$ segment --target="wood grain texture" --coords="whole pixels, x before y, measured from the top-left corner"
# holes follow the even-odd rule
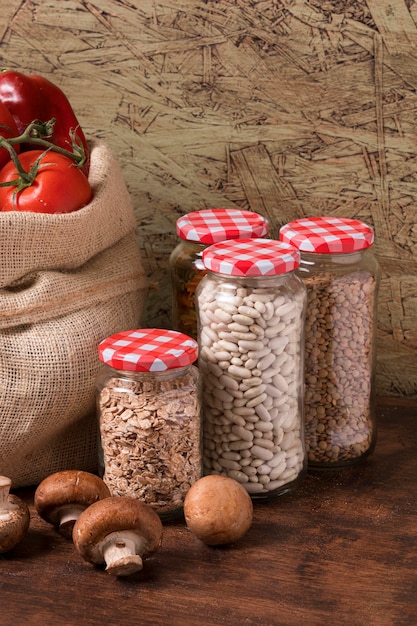
[[[58,626],[91,626],[100,624],[141,625],[270,626],[322,626],[327,623],[336,626],[412,626],[417,623],[417,559],[416,546],[417,524],[415,493],[417,486],[417,438],[416,434],[417,404],[407,399],[380,399],[378,406],[379,438],[375,452],[365,463],[350,471],[309,473],[297,492],[266,503],[255,503],[252,527],[240,542],[223,548],[210,548],[194,537],[181,519],[165,525],[161,550],[147,560],[142,571],[129,578],[118,580],[96,567],[83,561],[69,542],[38,517],[33,508],[33,489],[17,491],[30,505],[32,517],[29,532],[21,543],[8,553],[0,556],[1,626],[54,624]]]
[[[150,293],[143,324],[170,326],[170,286],[167,268],[169,255],[176,243],[175,221],[183,213],[204,207],[235,206],[259,211],[269,217],[274,237],[285,220],[303,215],[327,214],[354,217],[372,223],[376,230],[376,248],[383,271],[378,327],[378,393],[390,395],[417,397],[417,238],[416,215],[417,4],[411,0],[328,0],[252,0],[145,0],[128,2],[123,0],[10,0],[0,18],[1,64],[47,75],[66,91],[88,135],[108,139],[121,163],[133,198],[138,224],[138,234],[147,272],[155,288]]]

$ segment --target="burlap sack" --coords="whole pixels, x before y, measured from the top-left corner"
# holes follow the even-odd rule
[[[89,178],[95,196],[89,205],[72,214],[0,213],[0,474],[11,477],[14,487],[36,484],[50,473],[63,469],[73,468],[95,471],[97,467],[97,428],[95,410],[95,379],[100,365],[97,354],[97,346],[100,340],[117,331],[138,327],[147,289],[136,233],[136,222],[129,194],[119,166],[108,146],[102,142],[94,142],[92,146],[91,169]]]

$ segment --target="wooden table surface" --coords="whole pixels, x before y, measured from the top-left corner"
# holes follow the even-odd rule
[[[33,508],[33,489],[14,491],[30,504],[32,516],[30,530],[23,542],[5,555],[0,555],[0,626],[47,625],[62,626],[107,624],[118,626],[145,625],[210,625],[349,626],[415,626],[417,620],[417,401],[391,399],[378,400],[379,435],[375,454],[356,469],[334,473],[309,473],[296,493],[265,503],[255,503],[253,524],[245,538],[231,547],[209,548],[192,535],[181,520],[164,526],[162,550],[145,562],[144,570],[130,578],[118,579],[83,561],[70,542],[59,535],[36,515]]]

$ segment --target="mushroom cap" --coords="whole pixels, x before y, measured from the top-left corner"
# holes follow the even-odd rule
[[[142,545],[141,556],[145,557],[159,549],[161,545],[163,528],[160,518],[151,506],[135,498],[126,496],[113,496],[95,502],[81,513],[76,522],[73,529],[73,541],[75,546],[84,559],[92,563],[99,564],[104,562],[100,543],[104,541],[106,537],[112,533],[131,531],[142,538],[141,545]]]
[[[30,523],[30,514],[29,509],[25,502],[15,495],[9,494],[8,497],[8,501],[10,508],[7,513],[7,515],[0,515],[0,553],[6,552],[18,544],[26,533]]]
[[[54,525],[59,525],[60,510],[62,507],[73,504],[78,504],[85,508],[100,499],[111,496],[110,490],[101,478],[89,472],[78,470],[64,470],[52,474],[44,479],[38,486],[35,492],[34,499],[34,505],[39,515],[46,521]]]
[[[253,506],[251,498],[242,485],[232,478],[221,475],[208,475],[196,481],[188,491],[184,500],[184,515],[187,526],[198,538],[208,545],[219,545],[232,543],[242,538],[251,526],[253,515]]]

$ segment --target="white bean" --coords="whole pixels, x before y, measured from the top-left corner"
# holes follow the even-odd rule
[[[280,316],[280,317],[290,314],[288,313],[293,313],[295,316],[296,310],[296,305],[291,300],[290,302],[284,303],[276,309],[276,314]]]
[[[231,364],[228,369],[229,374],[238,378],[241,378],[246,379],[251,378],[252,374],[250,370],[244,367],[232,364]]]
[[[251,359],[258,360],[267,355],[270,353],[270,347],[266,345],[264,346],[263,342],[258,342],[263,344],[262,345],[261,347],[256,349],[257,350],[249,350],[248,353],[248,357]]]
[[[262,403],[266,400],[267,396],[265,393],[261,393],[261,394],[249,400],[248,401],[246,405],[247,407],[252,408]]]
[[[288,383],[285,377],[280,374],[276,374],[273,379],[273,383],[279,390],[283,392],[287,392],[288,390]]]
[[[251,453],[255,458],[260,459],[264,461],[268,461],[272,459],[274,455],[273,452],[265,448],[258,445],[254,445],[251,449]]]
[[[260,318],[261,314],[258,310],[253,307],[243,305],[238,308],[238,313],[242,315],[252,317],[250,318],[255,319]]]
[[[258,364],[258,368],[262,371],[263,371],[270,367],[275,360],[275,356],[271,351],[270,353],[266,355],[260,360]]]
[[[232,432],[236,435],[241,438],[242,441],[252,442],[253,438],[251,431],[244,427],[243,426],[233,425],[232,428]],[[231,444],[231,449],[238,449],[233,446],[233,448]]]
[[[271,480],[275,480],[279,478],[283,473],[287,467],[285,459],[283,459],[278,465],[273,468],[271,468],[270,477]]]
[[[235,479],[237,482],[242,483],[247,483],[248,481],[248,476],[243,472],[239,470],[230,470],[228,473],[229,477]]]
[[[220,321],[227,324],[231,322],[232,320],[232,315],[223,309],[218,308],[215,312],[215,317]]]
[[[269,422],[271,421],[271,417],[270,413],[263,403],[256,404],[255,411],[257,415],[260,419],[261,420],[265,422]]]
[[[236,342],[228,341],[224,339],[220,339],[218,343],[218,347],[221,351],[225,351],[238,354],[238,344],[236,340]]]
[[[270,440],[266,438],[261,438],[257,437],[253,439],[253,441],[254,445],[271,450],[273,447],[274,449],[274,443]]]
[[[271,468],[266,464],[262,464],[264,465],[260,465],[257,469],[258,473],[258,475],[269,475],[271,472]]]
[[[246,326],[250,326],[253,322],[253,318],[247,315],[245,315],[237,313],[236,315],[233,315],[233,320],[238,323]]]
[[[260,351],[265,350],[265,346],[261,340],[246,340],[244,339],[239,342],[239,346],[242,352],[249,352],[248,356],[251,358],[254,358],[250,351]],[[267,352],[264,354],[269,354],[269,350],[267,347]]]
[[[237,462],[229,459],[222,457],[218,458],[218,462],[223,468],[238,471],[240,471],[240,464]]]
[[[244,451],[242,450],[250,449],[252,446],[252,440],[248,441],[249,440],[245,440],[241,440],[233,441],[229,443],[229,448],[232,450],[239,450]]]
[[[250,494],[255,494],[260,493],[264,491],[264,488],[262,484],[258,483],[251,483],[249,482],[244,484],[245,488],[248,492]]]
[[[264,437],[266,433],[272,433],[273,429],[273,425],[272,422],[259,420],[256,425],[256,428],[262,433],[264,433]]]
[[[243,393],[244,397],[249,399],[257,396],[264,392],[267,386],[263,384],[255,386],[251,387],[250,387]]]

